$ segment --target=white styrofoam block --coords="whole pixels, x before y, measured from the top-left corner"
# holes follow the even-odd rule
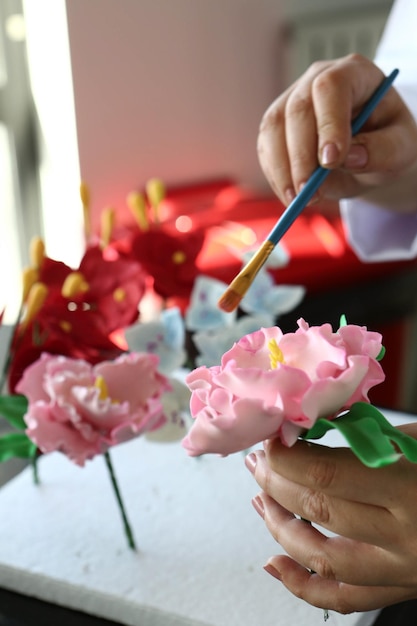
[[[296,624],[322,625],[323,612],[295,598],[278,582],[264,572],[262,566],[270,555],[280,552],[280,548],[271,537],[249,502],[259,489],[244,465],[244,454],[237,454],[224,458],[209,456],[197,459],[188,458],[179,443],[161,444],[138,439],[113,449],[111,455],[128,514],[139,549],[135,553],[127,547],[119,512],[103,458],[98,457],[80,469],[60,454],[54,453],[39,459],[41,485],[34,486],[30,469],[24,471],[0,490],[0,586],[8,589],[116,621],[127,626],[254,626],[272,626]],[[366,617],[357,615],[343,616],[331,613],[331,626],[366,626]],[[338,445],[337,435],[332,433],[329,445]]]

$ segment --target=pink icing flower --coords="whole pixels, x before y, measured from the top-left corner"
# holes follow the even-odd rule
[[[43,353],[40,358],[26,369],[17,387],[17,391],[28,398],[29,406],[24,419],[28,427],[26,433],[35,442],[42,452],[61,451],[80,466],[97,454],[103,453],[111,446],[162,426],[165,422],[160,396],[170,387],[166,378],[157,371],[158,357],[142,353],[125,354],[112,361],[106,361],[94,366],[81,359],[75,359]]]
[[[329,324],[311,327],[301,318],[297,332],[285,334],[277,327],[263,328],[242,338],[224,355],[220,366],[197,368],[187,376],[186,381],[192,393],[190,405],[194,424],[182,443],[189,455],[195,456],[206,453],[217,453],[225,455],[248,448],[266,439],[278,436],[288,446],[293,445],[303,430],[311,428],[319,417],[332,419],[358,401],[369,402],[368,393],[372,387],[382,382],[385,377],[377,358],[382,348],[381,335],[356,325],[344,325],[335,333]]]

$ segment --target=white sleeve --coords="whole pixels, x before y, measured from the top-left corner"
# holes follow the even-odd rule
[[[417,213],[407,214],[398,214],[360,200],[342,200],[340,205],[348,239],[360,259],[373,261],[382,260],[407,259],[417,257]],[[375,58],[376,64],[388,75],[395,67],[400,70],[395,87],[417,119],[417,0],[396,0],[391,12]]]

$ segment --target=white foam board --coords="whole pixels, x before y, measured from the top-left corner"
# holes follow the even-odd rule
[[[0,587],[116,621],[126,626],[286,626],[298,624],[323,625],[323,612],[292,596],[281,584],[265,573],[262,567],[270,555],[281,552],[249,502],[259,489],[244,464],[244,454],[237,454],[224,458],[209,456],[197,459],[188,458],[179,443],[153,443],[141,438],[112,449],[112,459],[139,550],[135,553],[127,547],[117,506],[103,458],[97,457],[83,468],[77,467],[58,452],[41,458],[39,464],[41,485],[33,485],[31,469],[27,469],[0,489]],[[331,613],[331,626],[366,626],[371,616],[357,614],[348,616]],[[330,442],[338,442],[334,434]]]

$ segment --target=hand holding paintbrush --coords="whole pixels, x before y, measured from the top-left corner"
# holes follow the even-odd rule
[[[314,172],[306,184],[286,209],[266,239],[256,253],[235,278],[220,299],[218,304],[221,309],[228,312],[235,310],[274,248],[298,216],[306,206],[330,172],[330,170],[319,166]],[[357,117],[353,120],[351,128],[353,136],[358,132],[390,87],[398,74],[397,68],[387,76],[373,94]]]

